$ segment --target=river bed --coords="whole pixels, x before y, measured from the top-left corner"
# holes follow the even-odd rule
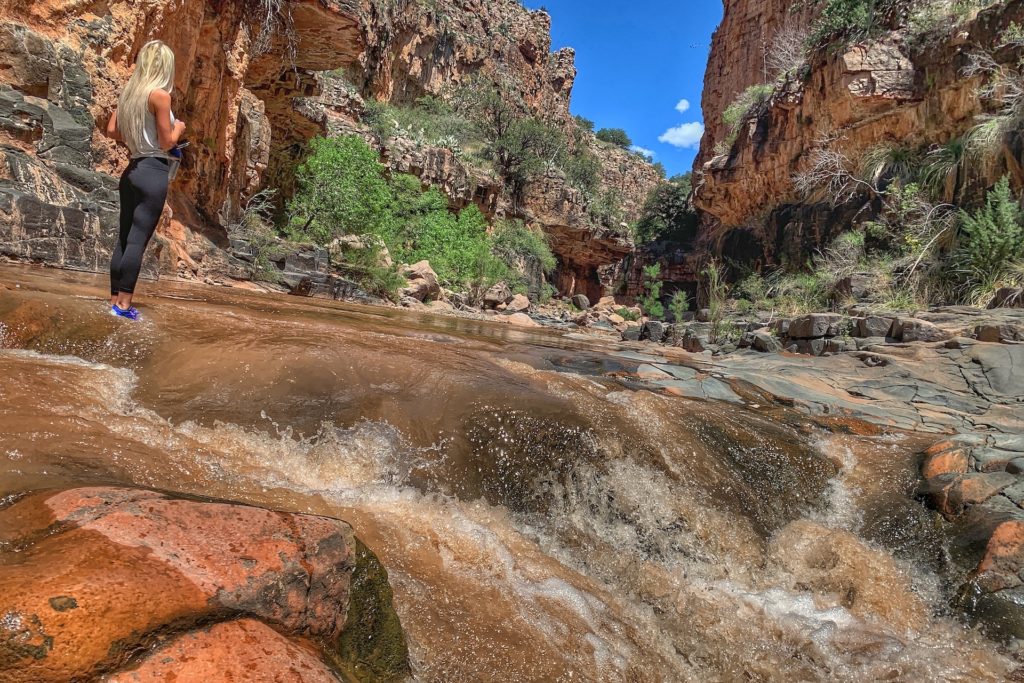
[[[0,265],[0,499],[29,490],[101,484],[131,485],[345,519],[388,568],[418,681],[848,681],[1003,680],[1016,666],[996,644],[965,625],[947,607],[953,585],[940,528],[912,497],[920,442],[912,433],[839,434],[785,407],[742,401],[692,400],[646,385],[636,371],[643,361],[616,343],[486,322],[175,282],[143,283],[139,304],[145,319],[136,325],[108,315],[101,276]]]

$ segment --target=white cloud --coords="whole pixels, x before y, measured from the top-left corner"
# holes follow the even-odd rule
[[[679,126],[671,128],[658,138],[660,142],[669,144],[673,146],[685,149],[689,148],[696,149],[699,145],[704,133],[705,127],[703,123],[699,122],[694,122],[690,123],[684,123]]]
[[[653,159],[656,154],[653,150],[650,150],[637,145],[631,145],[630,150],[648,158]]]
[[[691,103],[686,99],[681,99],[677,104],[675,108],[678,112],[683,113],[687,112],[691,108]]]

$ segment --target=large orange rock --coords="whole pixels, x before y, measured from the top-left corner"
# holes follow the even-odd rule
[[[0,512],[0,549],[17,551],[0,554],[0,678],[9,683],[83,680],[117,670],[136,652],[150,648],[170,634],[243,615],[261,619],[285,633],[310,637],[329,645],[341,642],[352,600],[351,590],[359,549],[351,528],[339,520],[281,513],[246,506],[175,499],[157,492],[110,488],[93,488],[32,495]],[[404,640],[393,638],[388,642],[404,651]]]
[[[242,682],[309,683],[337,683],[337,678],[315,653],[298,645],[261,622],[250,619],[241,619],[186,633],[155,649],[134,669],[118,673],[105,679],[106,683],[212,683],[222,681]]]
[[[1022,581],[1019,575],[1024,566],[1024,521],[1012,520],[1002,523],[996,528],[987,544],[985,553],[975,572],[979,586],[985,591],[992,592],[1021,585]]]
[[[921,473],[924,478],[929,479],[946,474],[962,474],[967,473],[969,466],[969,458],[968,451],[962,448],[954,448],[950,450],[937,452],[927,455],[923,463]]]

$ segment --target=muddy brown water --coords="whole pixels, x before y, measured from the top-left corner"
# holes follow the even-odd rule
[[[0,498],[39,488],[103,484],[140,486],[346,519],[389,569],[399,613],[408,634],[417,681],[966,681],[1003,680],[1015,665],[980,633],[964,627],[946,607],[953,583],[932,518],[912,498],[917,442],[901,434],[870,437],[834,434],[783,408],[687,400],[651,390],[627,376],[640,363],[613,343],[454,318],[168,282],[143,284],[144,322],[133,324],[109,316],[97,275],[0,265]]]

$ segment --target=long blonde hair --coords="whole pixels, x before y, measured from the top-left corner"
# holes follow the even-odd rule
[[[149,98],[153,90],[158,88],[172,93],[175,75],[175,57],[173,51],[163,41],[155,40],[147,43],[142,47],[138,55],[135,69],[118,101],[117,128],[131,151],[139,149],[142,144]]]

